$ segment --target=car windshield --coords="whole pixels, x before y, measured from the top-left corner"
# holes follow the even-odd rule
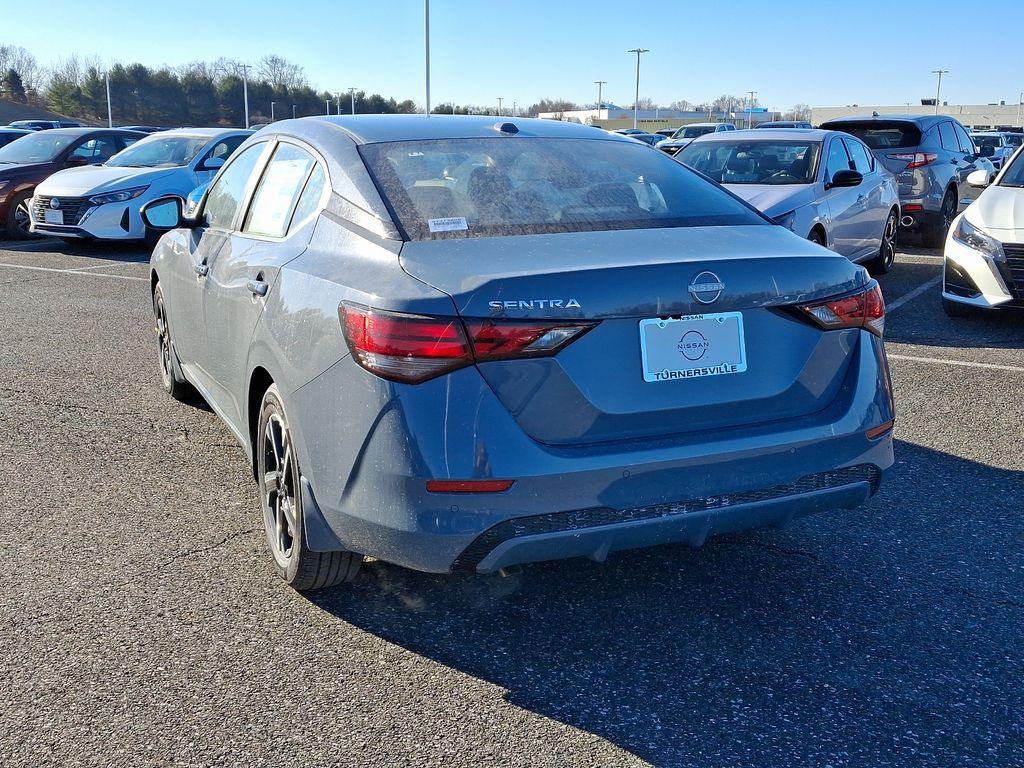
[[[1022,153],[1018,152],[1010,164],[1006,169],[1000,181],[998,182],[999,186],[1014,187],[1024,187],[1024,162],[1021,161]]]
[[[1000,136],[989,136],[985,135],[971,134],[971,137],[976,146],[981,147],[985,146],[998,147],[1004,146]]]
[[[151,138],[143,139],[117,154],[107,161],[105,165],[119,167],[175,167],[187,165],[195,158],[210,141],[210,137],[198,136],[169,136],[159,135]]]
[[[839,121],[832,124],[822,124],[822,128],[846,132],[858,138],[872,150],[884,150],[892,148],[915,147],[921,143],[921,132],[917,125],[908,121],[880,121],[870,120],[865,122]]]
[[[676,131],[672,138],[678,139],[683,138],[696,138],[715,131],[715,126],[691,126],[689,127],[683,127]]]
[[[755,211],[666,156],[635,142],[609,140],[497,137],[379,143],[359,147],[365,163],[407,238],[417,240],[587,231],[699,226],[758,225],[766,222]]]
[[[21,164],[45,162],[53,160],[70,144],[78,137],[50,131],[45,132],[35,133],[24,136],[0,148],[0,163],[7,164]]]
[[[775,185],[811,183],[815,177],[821,144],[816,141],[750,141],[737,140],[697,142],[691,144],[676,155],[676,159],[723,184],[768,184]]]

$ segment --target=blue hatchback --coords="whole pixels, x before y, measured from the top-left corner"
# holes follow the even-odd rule
[[[878,285],[863,269],[775,224],[708,179],[626,137],[553,121],[469,117],[361,116],[306,118],[275,123],[246,140],[187,215],[177,197],[153,201],[144,212],[149,226],[166,230],[151,259],[160,371],[165,389],[177,398],[197,389],[248,450],[259,487],[270,552],[279,573],[296,589],[322,588],[354,577],[364,554],[428,572],[491,572],[524,562],[571,557],[605,558],[611,551],[670,542],[702,543],[711,534],[790,521],[815,511],[859,506],[873,494],[892,460],[893,401],[882,338],[885,309]]]

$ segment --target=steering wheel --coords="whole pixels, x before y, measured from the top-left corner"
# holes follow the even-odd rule
[[[780,180],[785,178],[789,178],[795,180],[800,180],[788,170],[779,170],[767,177],[766,182],[771,183],[775,180]]]

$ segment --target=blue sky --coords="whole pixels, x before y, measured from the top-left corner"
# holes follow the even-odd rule
[[[597,98],[593,80],[606,80],[605,98],[627,105],[633,98],[634,58],[625,51],[638,46],[651,49],[643,61],[641,93],[665,104],[678,99],[699,101],[755,89],[764,105],[784,109],[799,101],[813,105],[903,103],[934,95],[934,68],[951,70],[943,81],[943,101],[968,103],[1015,102],[1024,82],[1019,51],[999,44],[999,30],[1019,30],[1024,20],[1024,3],[999,0],[981,6],[940,0],[893,9],[892,3],[869,0],[840,5],[823,0],[766,3],[749,0],[647,3],[627,0],[513,0],[431,0],[432,102],[494,104],[498,96],[526,105],[542,97],[562,97],[581,102]],[[70,53],[156,65],[226,57],[253,62],[274,52],[303,66],[313,86],[334,91],[353,86],[395,97],[423,100],[422,0],[176,0],[156,3],[119,0],[0,0],[0,42],[24,45],[45,63]],[[971,24],[981,8],[999,24]],[[105,27],[95,23],[101,16],[111,20]]]

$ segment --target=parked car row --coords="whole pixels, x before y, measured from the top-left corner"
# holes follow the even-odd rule
[[[139,211],[148,200],[172,193],[184,201],[195,188],[210,179],[231,154],[252,131],[232,129],[181,129],[150,134],[126,129],[90,128],[60,128],[26,134],[0,148],[0,219],[9,238],[24,238],[33,233],[69,239],[141,240],[148,236]]]
[[[712,534],[774,524],[824,509],[853,508],[870,498],[893,461],[893,396],[882,343],[885,309],[879,287],[866,270],[782,227],[709,178],[625,136],[554,121],[377,115],[287,119],[247,137],[186,214],[179,195],[161,196],[141,208],[148,226],[164,232],[150,259],[159,369],[165,390],[180,399],[196,389],[236,436],[252,462],[271,561],[284,580],[299,590],[348,582],[366,554],[427,572],[492,572],[539,560],[584,556],[599,560],[618,550],[681,540],[697,546]],[[745,150],[754,173],[754,149],[810,168],[812,156],[847,149],[844,135],[821,132],[813,138],[756,130],[767,144]],[[820,182],[817,166],[804,172],[808,184]]]

